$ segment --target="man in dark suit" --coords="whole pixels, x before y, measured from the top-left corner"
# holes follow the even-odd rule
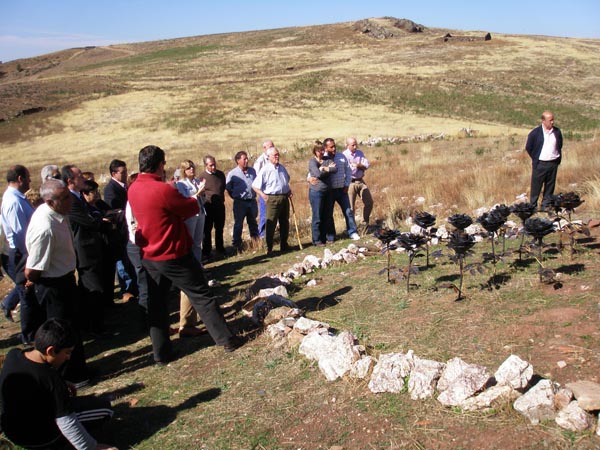
[[[133,265],[129,262],[126,250],[128,238],[128,233],[124,218],[124,211],[128,200],[127,191],[127,184],[128,170],[125,162],[121,160],[115,159],[109,163],[109,170],[111,178],[104,189],[104,201],[113,209],[118,209],[123,211],[123,220],[119,230],[123,236],[122,244],[122,248],[117,251],[117,259],[114,265],[113,272],[116,271],[120,286],[121,296],[127,302],[137,295],[136,288],[135,271]]]
[[[104,246],[105,238],[102,234],[110,232],[112,225],[108,220],[92,216],[86,203],[81,194],[81,190],[85,188],[85,181],[79,168],[74,165],[65,165],[61,171],[62,179],[69,189],[73,201],[68,216],[73,235],[73,243],[76,255],[76,264],[82,303],[81,328],[88,329],[93,332],[100,332],[103,328],[103,310],[107,295],[104,273],[107,257]]]
[[[541,116],[541,125],[535,128],[529,133],[525,147],[532,161],[532,167],[530,203],[537,207],[538,199],[543,187],[542,211],[546,208],[554,192],[557,172],[557,170],[562,158],[562,153],[563,137],[560,129],[554,126],[554,116],[552,112],[548,111],[544,111]]]
[[[120,160],[115,159],[110,162],[109,169],[111,178],[104,189],[104,196],[103,200],[113,209],[125,209],[127,201],[127,179],[128,173],[126,163]]]

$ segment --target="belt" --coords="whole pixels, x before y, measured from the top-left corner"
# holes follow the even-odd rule
[[[363,182],[363,178],[356,178],[354,179],[350,180],[353,182]]]

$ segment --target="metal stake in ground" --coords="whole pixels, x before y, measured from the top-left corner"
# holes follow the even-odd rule
[[[298,224],[293,201],[291,197],[288,197],[292,211],[293,218],[296,232],[296,235],[300,250],[304,249],[303,248],[300,238]]]

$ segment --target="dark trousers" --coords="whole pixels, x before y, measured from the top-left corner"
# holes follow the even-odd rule
[[[225,221],[225,205],[216,205],[207,203],[204,205],[206,213],[204,227],[204,232],[202,252],[205,257],[210,256],[212,248],[212,241],[211,236],[213,227],[215,231],[215,247],[218,252],[224,252],[223,232]]]
[[[242,236],[244,219],[246,220],[248,225],[249,231],[251,237],[258,237],[258,226],[256,220],[258,212],[257,204],[255,199],[246,200],[238,199],[234,199],[233,206],[234,223],[233,232],[233,246],[238,247],[242,245]]]
[[[78,322],[81,329],[87,331],[98,332],[102,331],[104,324],[104,308],[107,301],[106,289],[108,288],[107,283],[107,277],[100,263],[96,266],[81,268],[77,268],[80,293],[80,299],[77,311],[79,312]],[[110,274],[111,280],[111,285],[114,286],[114,272]]]
[[[347,234],[349,236],[357,232],[357,229],[352,209],[351,208],[348,193],[342,188],[337,188],[335,189],[331,189],[331,202],[327,212],[328,214],[327,218],[328,222],[327,240],[331,241],[335,240],[335,224],[333,218],[333,212],[336,201],[341,209],[345,219]]]
[[[266,203],[263,198],[259,196],[258,198],[259,202],[259,222],[258,226],[259,230],[259,237],[263,238],[265,236],[266,226]]]
[[[546,207],[554,193],[556,179],[558,167],[558,163],[551,161],[538,161],[532,170],[530,203],[537,206],[538,200],[543,186],[543,192],[542,207]]]
[[[172,351],[169,336],[169,322],[168,299],[169,291],[173,285],[185,293],[189,298],[190,302],[204,323],[210,335],[217,345],[226,345],[234,335],[229,328],[217,301],[209,292],[200,263],[191,254],[175,259],[163,261],[152,261],[143,259],[142,263],[148,274],[148,320],[150,328],[150,332],[155,362],[168,362],[172,357]]]
[[[328,214],[328,208],[332,209],[331,190],[320,191],[313,189],[309,189],[309,197],[312,213],[312,244],[325,243],[327,231],[331,226],[329,222],[332,218],[330,214]]]
[[[42,278],[35,283],[35,294],[40,305],[45,309],[47,318],[56,318],[68,320],[77,332],[78,338],[70,359],[63,372],[63,376],[67,381],[78,382],[89,378],[82,341],[79,332],[79,324],[77,323],[79,295],[74,274],[73,272],[58,278]]]
[[[131,242],[128,242],[127,247],[127,252],[128,258],[132,266],[133,266],[136,277],[138,296],[138,304],[145,310],[147,310],[148,296],[148,286],[147,273],[141,262],[141,257],[140,248],[135,244]]]
[[[33,342],[33,338],[38,328],[45,320],[45,315],[37,300],[33,290],[26,291],[24,287],[25,280],[24,271],[27,256],[22,254],[18,249],[10,249],[9,253],[8,270],[7,275],[15,282],[15,286],[7,298],[4,303],[7,310],[13,310],[19,302],[21,305],[20,317],[21,321],[21,337],[23,342]]]
[[[277,224],[279,222],[280,238],[280,248],[283,250],[287,248],[287,241],[289,233],[289,202],[287,193],[282,195],[270,195],[266,204],[266,242],[268,251],[271,251],[273,247],[274,235]]]

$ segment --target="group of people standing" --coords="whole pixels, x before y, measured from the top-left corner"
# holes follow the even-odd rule
[[[312,239],[313,245],[320,246],[335,241],[335,229],[333,214],[335,203],[339,205],[345,220],[347,236],[354,240],[360,239],[354,216],[356,198],[360,197],[364,203],[363,214],[364,226],[368,227],[373,204],[370,192],[364,180],[365,171],[369,168],[369,163],[362,151],[357,148],[356,138],[351,137],[346,140],[346,150],[342,153],[338,153],[335,141],[331,138],[327,138],[323,142],[317,141],[313,148],[313,156],[308,165],[309,196],[312,212]]]
[[[276,228],[279,224],[281,252],[288,251],[289,218],[291,197],[290,178],[272,141],[266,141],[253,169],[249,165],[248,154],[242,150],[235,154],[236,167],[226,175],[216,168],[216,159],[208,154],[203,160],[205,169],[200,177],[192,160],[181,161],[178,178],[167,181],[165,151],[150,144],[138,151],[139,173],[129,177],[125,162],[113,159],[109,166],[110,178],[101,200],[94,176],[71,164],[59,169],[55,164],[43,167],[39,201],[32,204],[26,196],[32,184],[28,168],[16,164],[7,171],[8,186],[3,196],[0,216],[9,255],[1,262],[16,286],[0,305],[9,320],[17,303],[21,303],[21,339],[24,344],[36,344],[32,350],[11,349],[0,374],[1,426],[14,442],[24,446],[47,447],[68,442],[76,448],[112,448],[96,441],[82,425],[82,421],[104,420],[113,415],[106,402],[91,401],[69,402],[70,395],[90,381],[81,333],[103,333],[103,310],[114,302],[115,270],[121,285],[123,299],[138,296],[151,338],[154,362],[162,366],[175,358],[170,338],[168,295],[172,285],[181,291],[179,335],[194,336],[199,315],[212,339],[228,353],[246,343],[228,325],[219,304],[208,288],[202,264],[212,256],[211,234],[214,227],[216,253],[224,253],[225,191],[233,198],[233,246],[241,250],[243,224],[246,220],[252,240],[265,238],[267,254],[272,254]],[[334,205],[338,203],[345,219],[347,237],[360,240],[354,216],[356,197],[363,199],[363,222],[368,227],[374,201],[363,178],[370,164],[351,136],[343,153],[338,153],[333,138],[315,142],[308,166],[309,199],[312,210],[312,243],[318,247],[334,241],[336,235],[333,220]],[[550,111],[542,113],[542,124],[530,133],[525,147],[532,160],[531,202],[536,205],[543,186],[543,209],[553,195],[557,170],[562,158],[562,135]],[[42,404],[31,412],[32,402]],[[42,432],[30,434],[30,426]]]

